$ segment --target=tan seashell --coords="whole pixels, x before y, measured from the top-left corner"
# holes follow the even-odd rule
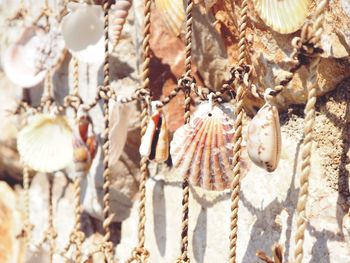
[[[24,29],[19,40],[5,51],[3,62],[5,73],[12,82],[22,87],[27,88],[32,87],[40,83],[44,79],[47,69],[51,69],[57,65],[62,57],[64,50],[64,44],[61,34],[56,30],[46,33],[41,27],[32,26]]]
[[[156,162],[161,163],[167,161],[169,157],[169,137],[166,122],[165,116],[162,114],[160,121],[161,122],[159,126],[160,126],[158,134],[159,134],[157,139],[156,140],[155,156],[154,159]]]
[[[304,23],[309,11],[309,7],[311,2],[310,0],[253,0],[254,5],[256,11],[264,22],[270,27],[274,30],[280,33],[285,34],[291,33],[296,31],[301,28]]]
[[[112,23],[113,31],[113,45],[115,46],[119,42],[122,30],[127,18],[129,10],[132,4],[132,0],[117,0],[115,4],[113,5],[111,10],[113,15],[113,25]]]
[[[224,105],[211,107],[210,102],[199,106],[190,123],[185,125],[177,130],[174,135],[170,148],[173,164],[177,172],[182,176],[187,176],[190,184],[201,187],[208,190],[220,190],[229,189],[233,177],[232,166],[233,147],[232,143],[232,139],[234,132],[233,119],[226,113],[230,113],[230,109],[223,106]]]
[[[146,131],[141,140],[141,142],[139,150],[141,156],[149,157],[151,153],[153,140],[161,117],[161,111],[157,110],[156,110],[149,119],[147,126]]]
[[[248,154],[250,158],[256,165],[265,169],[269,172],[274,171],[277,167],[279,162],[281,150],[281,135],[279,117],[278,111],[276,107],[267,102],[258,112],[254,117],[250,123],[248,127],[247,138],[247,148]]]
[[[33,116],[28,125],[19,132],[17,140],[17,147],[21,158],[24,163],[34,170],[41,172],[52,172],[60,170],[66,167],[73,160],[73,153],[72,138],[73,140],[72,130],[69,125],[66,117],[47,114],[39,114],[34,116]]]
[[[102,6],[96,5],[91,5],[76,3],[69,3],[68,8],[70,11],[62,20],[61,24],[62,28],[62,33],[67,47],[72,54],[80,61],[91,64],[99,64],[103,62],[104,41],[103,37],[104,27]]]
[[[163,20],[172,33],[177,36],[180,35],[181,29],[184,23],[185,17],[185,10],[184,1],[182,0],[155,0],[156,7],[161,13]]]

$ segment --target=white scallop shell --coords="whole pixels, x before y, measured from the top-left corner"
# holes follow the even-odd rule
[[[51,69],[57,65],[62,57],[64,49],[64,43],[61,34],[56,30],[46,33],[43,29],[35,26],[25,28],[18,41],[13,45],[8,48],[5,52],[3,62],[5,73],[12,82],[22,87],[27,88],[32,87],[40,83],[44,79],[47,69]]]
[[[254,117],[250,123],[248,127],[247,140],[247,146],[248,154],[250,158],[256,165],[265,169],[269,172],[274,171],[277,167],[279,162],[281,149],[281,135],[279,117],[278,111],[276,107],[266,103],[258,112]]]
[[[274,30],[280,33],[285,34],[291,33],[296,31],[301,28],[304,23],[309,11],[310,0],[253,0],[256,11],[264,22],[270,27]]]
[[[182,26],[183,26],[185,18],[185,10],[184,1],[182,0],[155,0],[156,8],[161,12],[161,16],[163,20],[172,33],[177,36],[180,34]]]
[[[104,50],[104,30],[103,11],[101,5],[91,5],[76,3],[69,3],[67,8],[71,11],[62,20],[61,24],[62,28],[62,33],[67,47],[72,54],[80,61],[91,64],[99,64],[103,62],[104,56],[103,54]]]
[[[32,117],[28,125],[19,132],[17,140],[17,147],[22,161],[32,169],[41,172],[52,172],[60,170],[66,167],[73,160],[73,147],[72,143],[73,135],[67,119],[63,116],[57,116],[46,114],[40,114]]]
[[[216,106],[212,108],[210,104],[202,104],[195,113],[190,123],[183,126],[176,131],[170,146],[170,151],[174,167],[181,176],[187,176],[190,184],[201,187],[208,190],[222,190],[230,188],[233,175],[232,162],[233,150],[232,139],[234,132],[233,120],[224,112],[229,109]]]

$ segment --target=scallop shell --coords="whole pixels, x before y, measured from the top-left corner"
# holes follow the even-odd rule
[[[123,27],[126,21],[126,19],[128,15],[129,10],[132,4],[132,0],[117,0],[115,4],[113,5],[111,10],[113,14],[113,25],[112,23],[113,31],[113,44],[115,47],[119,41]]]
[[[269,172],[274,171],[277,167],[279,162],[281,150],[281,135],[279,117],[278,111],[276,107],[266,103],[258,112],[254,117],[250,123],[248,127],[247,140],[247,148],[248,154],[250,158],[256,165],[265,169]]]
[[[156,7],[160,12],[163,19],[163,20],[172,33],[177,36],[180,35],[180,32],[185,20],[185,10],[184,1],[182,0],[155,0]]]
[[[222,190],[230,188],[233,175],[232,168],[232,163],[233,149],[232,140],[234,132],[233,120],[228,114],[230,109],[217,106],[211,107],[210,104],[202,104],[195,114],[190,123],[183,126],[176,131],[170,146],[170,150],[173,164],[178,174],[188,177],[189,183],[195,186],[199,186],[207,190]]]
[[[72,54],[80,61],[91,64],[99,64],[103,62],[104,38],[104,30],[103,11],[101,6],[97,5],[91,5],[76,3],[69,3],[68,8],[70,11],[62,20],[61,24],[62,28],[62,33],[67,47]]]
[[[309,11],[310,0],[253,0],[256,11],[263,21],[270,27],[274,30],[280,33],[285,34],[291,33],[296,31],[301,28],[304,23]]]
[[[25,28],[19,40],[5,51],[3,63],[5,73],[12,82],[22,87],[27,88],[32,87],[40,83],[44,79],[47,69],[50,69],[56,66],[62,58],[64,50],[64,42],[61,34],[56,30],[46,33],[43,29],[32,25],[31,27]]]
[[[64,168],[72,161],[73,155],[72,138],[73,140],[72,131],[67,121],[66,117],[47,114],[40,114],[32,117],[28,125],[21,130],[18,135],[17,142],[18,151],[23,162],[34,170],[41,172],[52,172],[60,170]]]

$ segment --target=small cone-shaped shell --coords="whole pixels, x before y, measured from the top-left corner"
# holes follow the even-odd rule
[[[256,165],[265,169],[269,172],[274,171],[277,167],[280,158],[281,146],[281,135],[278,111],[276,107],[266,103],[258,112],[254,117],[250,123],[248,128],[247,141],[247,146],[248,154],[250,158]]]
[[[72,54],[80,61],[91,64],[98,64],[103,62],[103,31],[104,26],[103,17],[103,11],[101,6],[97,5],[91,5],[75,3],[69,3],[67,8],[71,11],[63,18],[61,23],[62,27],[62,33],[67,47]]]
[[[159,110],[156,110],[150,118],[148,123],[147,126],[146,131],[144,135],[141,140],[141,144],[139,150],[141,156],[147,157],[151,154],[152,146],[153,139],[155,134],[158,123],[160,121],[161,113]]]
[[[115,4],[113,6],[111,11],[113,12],[113,25],[112,23],[113,31],[113,44],[115,47],[119,41],[123,27],[127,18],[129,10],[132,4],[132,0],[117,0]]]
[[[24,163],[34,170],[41,172],[52,172],[60,170],[66,167],[73,160],[72,131],[66,118],[62,116],[54,116],[47,114],[40,114],[33,117],[29,124],[20,131],[18,135],[17,144],[18,150],[21,158]]]
[[[154,160],[159,163],[161,163],[167,161],[169,156],[169,137],[167,128],[166,123],[165,117],[163,114],[161,118],[161,123],[159,131],[159,135],[157,139],[155,151],[155,156]]]
[[[74,149],[73,153],[73,157],[75,173],[79,174],[80,175],[85,175],[89,169],[91,165],[92,159],[88,148],[84,142],[77,136],[75,136],[73,140],[73,149]]]
[[[172,33],[177,36],[179,35],[185,19],[185,9],[183,0],[155,0],[156,7],[161,13],[161,15],[165,23]]]
[[[310,0],[253,0],[255,7],[256,11],[265,23],[274,30],[280,33],[285,34],[291,33],[301,28],[309,12]]]
[[[233,151],[232,138],[234,133],[233,120],[220,108],[216,106],[212,109],[206,105],[199,109],[189,124],[184,125],[175,132],[170,148],[171,155],[174,167],[181,176],[188,176],[189,181],[192,185],[201,187],[208,190],[222,190],[230,188],[230,184],[232,180],[232,161]]]

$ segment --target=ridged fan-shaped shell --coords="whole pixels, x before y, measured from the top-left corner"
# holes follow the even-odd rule
[[[183,26],[185,18],[185,10],[184,1],[182,0],[155,0],[156,8],[161,12],[161,16],[163,20],[172,33],[177,36],[180,34],[182,26]]]
[[[47,114],[38,114],[40,115],[33,116],[29,123],[19,132],[17,140],[17,146],[22,161],[32,169],[41,172],[52,172],[60,170],[66,167],[73,160],[72,131],[66,118],[62,116],[55,116]]]
[[[119,41],[121,34],[123,28],[127,18],[129,11],[130,8],[132,4],[132,0],[117,0],[115,4],[113,6],[111,10],[113,15],[112,20],[113,18],[112,28],[113,26],[113,45],[115,46]]]
[[[230,184],[232,180],[232,162],[233,150],[232,140],[234,132],[233,120],[220,108],[216,106],[212,109],[209,104],[205,104],[197,111],[190,123],[185,125],[177,130],[174,135],[170,148],[173,164],[179,174],[183,176],[187,176],[190,184],[201,187],[208,190],[222,190],[230,188]]]
[[[270,27],[274,30],[280,33],[285,34],[291,33],[301,28],[308,14],[310,4],[311,0],[253,0],[256,11],[263,21]]]
[[[279,117],[278,111],[276,107],[266,103],[258,112],[254,117],[250,123],[248,127],[247,140],[247,146],[248,154],[250,158],[256,165],[265,169],[269,172],[274,171],[277,167],[279,162],[281,149],[281,135]]]

